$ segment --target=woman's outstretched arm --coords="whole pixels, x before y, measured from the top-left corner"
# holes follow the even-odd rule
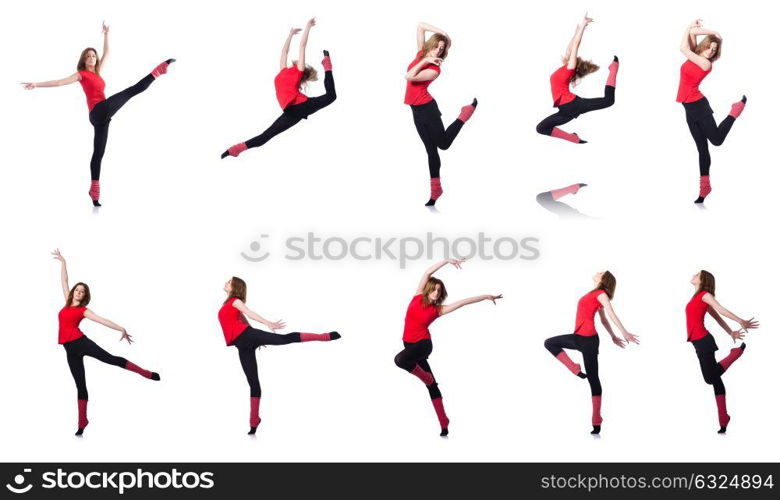
[[[724,307],[717,301],[713,295],[706,292],[702,298],[703,302],[704,302],[718,313],[738,323],[742,329],[746,330],[751,329],[759,328],[759,322],[752,318],[748,320],[742,319]]]
[[[599,310],[602,321],[610,334],[614,343],[623,349],[626,344],[631,342],[639,344],[638,338],[639,337],[628,332],[625,328],[612,307],[610,299],[606,293],[603,293],[598,296],[599,301],[602,305],[604,310]],[[617,337],[609,326],[604,315],[604,311],[621,332],[623,339]]]
[[[458,269],[461,269],[461,266],[465,259],[458,260],[454,259],[445,259],[435,264],[425,271],[421,278],[417,288],[416,294],[421,294],[424,289],[426,284],[433,274],[441,268],[448,264],[452,265]]]
[[[477,303],[486,300],[490,300],[495,305],[497,300],[503,298],[502,294],[497,295],[482,295],[469,298],[458,301],[448,305],[443,305],[440,310],[440,315],[444,315],[452,312],[466,305]]]
[[[288,57],[291,41],[293,37],[302,30],[298,28],[291,28],[282,49],[280,63],[280,71],[287,67]]]
[[[109,27],[104,20],[102,25],[103,41],[103,53],[98,70],[103,71],[105,67],[106,62],[110,53],[109,34]]]
[[[582,20],[578,25],[574,34],[569,44],[564,58],[567,62],[567,69],[575,69],[577,64],[578,51],[585,29],[589,23],[593,22],[593,19],[588,17],[586,13]]]
[[[31,90],[36,88],[40,88],[57,87],[67,85],[80,81],[81,78],[78,72],[77,72],[69,76],[61,79],[41,82],[24,82],[20,84],[26,89]]]
[[[299,46],[299,54],[297,64],[299,71],[303,71],[306,65],[305,60],[306,45],[307,45],[309,33],[311,28],[317,24],[315,18],[311,18],[307,23],[303,31]]]
[[[61,274],[60,272],[62,290],[65,300],[67,301],[69,294],[70,290],[66,262],[64,258],[58,249],[52,252],[53,257],[61,262]]]
[[[262,317],[258,314],[248,308],[244,302],[238,299],[233,302],[233,307],[239,310],[243,314],[247,317],[264,325],[273,331],[284,328],[286,326],[284,322],[280,320],[276,322],[272,322]]]
[[[132,337],[128,334],[126,329],[111,321],[96,314],[88,308],[84,314],[86,318],[96,322],[114,330],[121,332],[120,343],[122,339],[123,340],[127,340],[128,343],[132,344]]]

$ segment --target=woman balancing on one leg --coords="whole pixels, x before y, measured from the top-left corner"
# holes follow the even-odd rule
[[[744,338],[743,330],[758,328],[759,324],[754,318],[743,320],[722,306],[715,298],[715,277],[707,271],[702,270],[692,277],[691,283],[695,286],[696,291],[686,307],[687,333],[687,340],[694,345],[705,382],[713,386],[717,408],[720,428],[719,433],[725,433],[730,419],[726,406],[726,391],[721,377],[737,359],[741,358],[746,346],[744,342],[738,347],[732,348],[727,356],[717,363],[714,355],[718,347],[713,337],[705,328],[704,319],[706,313],[710,314],[735,342]],[[732,330],[722,317],[723,315],[739,324],[740,330]]]
[[[254,435],[260,422],[259,410],[261,394],[255,350],[262,346],[269,345],[285,345],[293,343],[313,341],[329,341],[341,338],[340,334],[334,331],[327,333],[306,333],[294,332],[282,335],[261,330],[251,327],[247,321],[247,317],[263,324],[273,331],[284,328],[285,324],[281,321],[273,322],[266,320],[246,306],[247,285],[241,278],[233,277],[225,283],[223,290],[227,293],[227,298],[219,310],[218,317],[227,345],[237,347],[241,365],[250,387],[250,415],[249,419],[250,427],[248,434]]]
[[[598,70],[599,66],[578,56],[578,50],[586,26],[594,20],[586,15],[578,26],[563,58],[563,65],[553,73],[550,79],[553,101],[553,106],[558,108],[558,112],[546,118],[537,125],[536,129],[538,133],[580,144],[588,142],[579,138],[578,134],[565,132],[558,127],[574,119],[578,118],[581,114],[609,107],[614,104],[615,98],[616,79],[619,66],[618,57],[614,56],[613,61],[609,66],[609,73],[605,87],[604,97],[596,98],[582,98],[572,93],[569,86],[576,84],[583,77]]]
[[[685,108],[687,124],[696,145],[699,155],[700,191],[695,203],[702,203],[711,190],[709,171],[711,162],[708,146],[708,141],[717,146],[722,145],[734,122],[744,110],[747,98],[743,95],[741,100],[733,104],[727,117],[719,125],[714,121],[712,109],[707,99],[699,90],[699,84],[711,72],[713,63],[720,57],[722,38],[717,32],[702,28],[702,20],[696,20],[686,28],[680,48],[687,59],[681,67],[677,99]],[[697,44],[697,38],[700,34],[705,37]]]
[[[59,342],[65,349],[69,366],[77,387],[78,401],[78,428],[76,435],[80,437],[88,424],[87,413],[88,394],[83,360],[86,355],[108,364],[120,367],[138,374],[145,378],[159,381],[160,377],[157,373],[146,370],[121,357],[114,356],[104,350],[82,333],[79,328],[79,324],[85,317],[110,328],[121,332],[120,340],[126,340],[131,345],[132,340],[126,329],[109,320],[99,316],[86,307],[91,299],[89,287],[85,283],[79,282],[71,289],[69,285],[66,262],[59,250],[54,250],[53,257],[61,262],[61,283],[65,301],[65,305],[59,313]]]
[[[447,436],[449,421],[444,409],[441,392],[427,360],[432,352],[432,341],[428,327],[436,318],[454,311],[466,305],[488,300],[494,303],[497,299],[501,299],[503,295],[482,295],[469,298],[447,305],[443,304],[447,297],[447,292],[443,282],[431,276],[444,265],[451,264],[459,270],[464,260],[447,259],[433,266],[426,271],[418,285],[417,290],[407,309],[403,337],[404,349],[395,356],[395,365],[420,379],[427,388],[441,427],[441,436]]]
[[[616,279],[609,270],[593,275],[595,287],[578,301],[575,329],[573,334],[556,336],[547,339],[544,344],[548,351],[562,363],[576,376],[587,379],[590,385],[592,398],[592,434],[600,434],[602,421],[601,410],[602,389],[598,373],[598,361],[599,339],[594,320],[597,311],[601,322],[617,346],[623,348],[630,342],[638,343],[638,336],[629,333],[618,318],[611,304],[611,300],[614,296],[616,285]],[[579,350],[582,354],[586,372],[582,372],[580,365],[573,362],[563,349]],[[622,333],[623,339],[616,336],[608,320],[607,315]]]
[[[448,55],[451,40],[445,32],[425,23],[420,23],[417,28],[417,55],[409,66],[405,77],[407,81],[404,104],[411,106],[414,123],[427,153],[430,178],[430,186],[431,194],[426,206],[433,206],[443,192],[440,180],[440,170],[441,164],[438,149],[446,150],[450,147],[464,124],[473,114],[477,105],[477,98],[473,99],[472,103],[462,107],[458,118],[445,129],[441,117],[441,113],[435,100],[428,91],[428,86],[440,75],[441,65]],[[426,41],[425,36],[426,31],[434,32]]]
[[[253,138],[230,147],[221,156],[222,160],[228,156],[237,156],[248,149],[262,146],[272,138],[295,125],[303,119],[333,103],[336,99],[336,93],[329,52],[325,49],[322,64],[325,71],[325,78],[324,82],[326,94],[315,97],[308,97],[300,91],[307,82],[317,80],[317,72],[313,67],[306,65],[305,53],[310,29],[316,24],[314,17],[307,22],[300,42],[298,59],[291,62],[292,66],[288,67],[288,54],[292,37],[302,30],[295,28],[291,29],[282,50],[280,64],[280,70],[274,81],[277,99],[283,111],[281,116],[267,129],[261,134]]]
[[[103,29],[104,40],[103,57],[99,58],[95,48],[86,48],[82,52],[77,65],[77,72],[63,79],[36,83],[27,82],[22,84],[28,90],[45,87],[57,87],[74,83],[79,81],[86,95],[90,123],[94,128],[94,135],[93,152],[90,164],[91,176],[91,182],[89,194],[94,206],[101,206],[99,201],[100,193],[100,180],[101,164],[107,142],[109,125],[113,116],[133,97],[146,90],[156,78],[168,72],[168,65],[176,60],[169,59],[156,66],[151,73],[147,75],[134,85],[108,98],[104,95],[105,83],[101,75],[109,54],[109,27],[104,24]]]

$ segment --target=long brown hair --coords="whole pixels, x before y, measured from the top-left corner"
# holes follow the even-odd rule
[[[243,302],[246,302],[247,290],[247,286],[245,281],[235,276],[231,278],[231,291],[225,301],[226,302],[234,298],[237,298]]]
[[[307,82],[314,81],[318,81],[318,73],[316,69],[309,65],[305,65],[302,77],[299,86],[299,90],[306,86]],[[297,66],[297,60],[292,61],[293,66]]]
[[[69,307],[73,304],[73,300],[74,293],[77,287],[83,286],[85,290],[84,298],[80,303],[78,307],[86,307],[89,303],[91,299],[91,295],[89,287],[86,283],[78,282],[71,289],[66,300],[65,307]]]
[[[707,292],[714,296],[715,294],[715,279],[713,274],[705,270],[701,270],[699,274],[700,279],[700,283],[694,295],[694,296],[703,291]]]
[[[447,297],[447,292],[444,283],[439,279],[434,277],[430,277],[425,285],[423,289],[422,296],[423,302],[425,306],[433,306],[439,308]],[[434,303],[430,302],[429,295],[435,289],[436,285],[440,285],[440,293],[438,298]]]
[[[443,35],[438,33],[433,33],[425,42],[421,50],[421,57],[425,57],[428,52],[438,47],[439,42],[443,41],[445,45],[444,44],[444,49],[440,57],[442,60],[446,59],[450,45],[450,41],[447,37]]]
[[[90,51],[94,52],[96,57],[95,72],[96,74],[100,75],[100,65],[101,61],[99,56],[97,50],[91,47],[88,47],[82,51],[77,66],[77,71],[87,71],[86,62],[86,57]]]
[[[607,294],[610,300],[612,300],[614,296],[616,287],[616,279],[613,274],[609,271],[605,271],[602,276],[600,283],[593,290],[604,290]]]
[[[581,79],[589,74],[597,71],[601,67],[589,60],[585,60],[580,57],[577,57],[577,62],[574,75],[572,76],[571,83],[572,85],[576,85],[579,81]],[[564,64],[568,61],[564,60]]]
[[[694,52],[697,54],[701,54],[704,50],[708,49],[713,42],[717,43],[717,47],[713,56],[709,58],[710,62],[715,62],[719,58],[721,54],[722,44],[722,39],[714,35],[707,35],[696,45]]]

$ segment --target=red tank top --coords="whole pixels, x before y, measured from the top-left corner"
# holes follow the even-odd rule
[[[66,306],[58,313],[59,325],[58,343],[61,344],[78,339],[84,335],[79,329],[79,325],[84,317],[84,314],[87,308],[83,307]]]
[[[428,328],[433,321],[439,316],[439,308],[432,305],[427,306],[424,304],[422,294],[418,294],[413,297],[408,307],[405,319],[403,341],[412,343],[431,338]]]
[[[701,339],[709,334],[704,324],[704,318],[709,306],[702,300],[704,295],[709,292],[703,290],[695,295],[689,302],[686,307],[687,341],[695,341]]]
[[[238,336],[249,326],[248,322],[244,316],[233,304],[237,299],[237,297],[233,297],[223,304],[218,313],[218,318],[224,334],[226,345],[231,345]]]
[[[433,99],[432,95],[428,92],[428,87],[432,82],[434,80],[412,82],[407,80],[404,104],[409,105],[421,105],[431,102]],[[419,50],[413,62],[408,66],[407,71],[411,70],[422,59],[422,51]],[[440,74],[440,67],[434,64],[427,64],[420,71],[431,69]]]
[[[308,100],[307,96],[300,92],[300,86],[303,76],[303,72],[294,65],[288,68],[282,69],[275,78],[274,82],[277,99],[282,109],[286,109],[288,106],[302,103]]]
[[[576,69],[567,69],[567,65],[565,64],[557,70],[551,75],[550,80],[551,90],[555,107],[565,104],[574,100],[576,96],[570,90],[570,83]]]
[[[104,91],[105,89],[105,82],[99,74],[91,71],[78,71],[81,77],[80,83],[87,99],[87,103],[90,113],[97,103],[104,101],[106,99]]]
[[[707,71],[702,70],[699,66],[690,60],[686,60],[682,65],[680,69],[680,79],[677,97],[677,102],[684,103],[689,103],[697,101],[705,96],[699,91],[699,85],[702,81],[711,71],[712,67]]]
[[[597,298],[602,294],[607,292],[599,289],[587,293],[579,300],[577,308],[575,334],[588,337],[596,336],[597,332],[595,326],[594,319],[596,312],[603,307]]]

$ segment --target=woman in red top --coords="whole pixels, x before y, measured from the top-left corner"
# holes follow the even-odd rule
[[[160,381],[159,374],[143,369],[124,358],[111,355],[100,347],[82,333],[78,326],[84,317],[122,333],[119,341],[127,340],[128,344],[132,344],[132,337],[128,334],[126,329],[109,320],[99,316],[86,307],[91,299],[90,289],[85,283],[79,282],[71,289],[69,283],[66,262],[58,249],[51,254],[61,262],[61,280],[62,290],[65,300],[65,305],[59,314],[59,337],[58,341],[66,350],[68,364],[77,387],[78,403],[78,429],[75,436],[81,436],[85,428],[88,424],[87,413],[88,394],[83,360],[84,356],[89,356],[105,363],[123,368],[134,372],[148,379]]]
[[[719,147],[725,140],[734,122],[744,110],[747,98],[743,95],[741,100],[733,104],[729,114],[718,126],[713,117],[713,111],[707,99],[699,90],[699,84],[711,72],[713,63],[721,56],[722,38],[716,31],[704,29],[701,20],[696,20],[686,27],[680,49],[687,59],[681,67],[677,101],[683,104],[686,114],[686,121],[699,153],[700,191],[695,203],[702,203],[711,190],[709,172],[711,160],[708,148],[708,141]],[[702,40],[697,43],[697,36],[703,36]]]
[[[286,324],[282,321],[272,322],[265,319],[247,307],[246,303],[247,286],[244,280],[237,277],[233,277],[225,283],[223,289],[227,294],[227,298],[218,312],[218,319],[224,334],[226,345],[237,347],[241,365],[250,387],[250,415],[249,419],[250,427],[249,435],[254,435],[261,420],[259,413],[261,393],[261,387],[259,382],[257,362],[255,352],[257,348],[269,345],[286,345],[292,343],[315,341],[329,341],[341,338],[340,334],[335,331],[327,333],[308,333],[294,332],[282,335],[261,330],[251,327],[246,317],[263,324],[273,332],[277,329],[284,329]]]
[[[109,54],[109,27],[103,23],[104,44],[103,49],[103,57],[99,58],[96,49],[90,47],[83,50],[77,65],[77,72],[63,79],[36,83],[28,82],[21,84],[28,90],[45,87],[56,87],[80,82],[86,95],[89,112],[89,119],[94,129],[93,153],[90,161],[91,183],[89,194],[94,206],[101,206],[99,201],[100,191],[100,177],[101,165],[107,142],[109,124],[114,114],[132,98],[147,89],[156,78],[167,72],[168,65],[176,60],[169,59],[155,67],[153,71],[134,85],[108,98],[104,95],[105,83],[101,75]]]
[[[629,333],[624,327],[613,309],[611,301],[614,296],[616,285],[616,279],[610,271],[598,272],[593,276],[594,288],[580,299],[578,303],[574,333],[548,338],[544,343],[547,350],[560,361],[574,374],[581,378],[588,378],[592,396],[592,434],[600,434],[602,421],[601,410],[602,389],[598,373],[598,361],[599,339],[594,320],[595,314],[599,313],[600,321],[611,337],[614,344],[621,348],[632,342],[638,344],[638,336]],[[563,349],[579,350],[582,354],[586,372],[582,372],[580,365],[573,362]],[[608,320],[607,315],[621,332],[623,339],[616,336]]]
[[[718,363],[715,359],[715,352],[718,348],[713,336],[707,331],[704,322],[705,314],[709,313],[735,342],[744,338],[744,332],[750,329],[758,328],[759,324],[754,318],[743,320],[722,306],[715,298],[715,277],[707,271],[702,270],[690,279],[696,290],[686,307],[687,339],[694,346],[705,382],[713,387],[715,395],[720,428],[719,433],[725,433],[730,419],[726,406],[725,387],[721,378],[726,371],[743,353],[746,346],[744,342],[738,347],[732,348],[727,356]],[[733,331],[722,317],[723,315],[739,324],[740,329]]]
[[[419,23],[417,29],[417,53],[414,60],[409,64],[405,78],[407,82],[404,103],[410,106],[415,126],[427,152],[429,169],[431,194],[426,206],[433,206],[443,192],[440,180],[440,170],[441,164],[438,149],[446,150],[450,147],[464,124],[473,114],[477,105],[476,97],[470,105],[463,106],[459,115],[445,130],[437,103],[428,91],[428,87],[441,73],[441,65],[447,56],[452,42],[447,33],[440,29],[425,23]],[[425,35],[427,31],[434,33],[426,40]]]
[[[613,56],[613,61],[609,66],[609,73],[605,87],[604,97],[596,98],[581,98],[570,91],[570,86],[575,84],[583,77],[598,70],[599,66],[578,56],[578,50],[585,29],[589,23],[594,21],[586,15],[578,26],[563,58],[564,65],[559,68],[552,74],[550,81],[553,99],[553,106],[558,108],[558,112],[546,118],[536,126],[537,133],[581,144],[588,142],[580,139],[576,133],[567,133],[557,127],[579,117],[581,114],[609,107],[614,104],[617,72],[619,67],[618,56]]]
[[[221,156],[222,160],[228,156],[237,156],[248,149],[262,146],[272,138],[290,128],[310,115],[333,103],[336,99],[336,93],[332,70],[332,64],[327,50],[323,51],[324,55],[322,62],[325,73],[325,94],[317,97],[308,97],[301,92],[302,86],[308,82],[317,80],[317,72],[313,67],[306,65],[305,52],[310,30],[316,23],[313,17],[306,24],[299,46],[299,55],[297,60],[292,61],[292,66],[287,66],[289,49],[292,37],[302,30],[293,27],[289,33],[282,50],[280,64],[280,71],[275,78],[274,82],[278,102],[283,111],[281,116],[267,129],[261,134],[249,140],[230,147]]]
[[[495,304],[497,299],[501,299],[503,295],[481,295],[461,300],[448,305],[443,304],[447,297],[447,292],[443,282],[432,276],[436,271],[449,263],[459,270],[464,260],[446,259],[428,269],[421,278],[417,290],[408,307],[405,319],[403,339],[404,349],[395,356],[395,365],[418,378],[426,385],[441,427],[441,436],[447,436],[449,421],[444,409],[440,390],[427,360],[432,352],[432,340],[428,328],[432,322],[441,316],[452,312],[466,305],[488,300]]]

